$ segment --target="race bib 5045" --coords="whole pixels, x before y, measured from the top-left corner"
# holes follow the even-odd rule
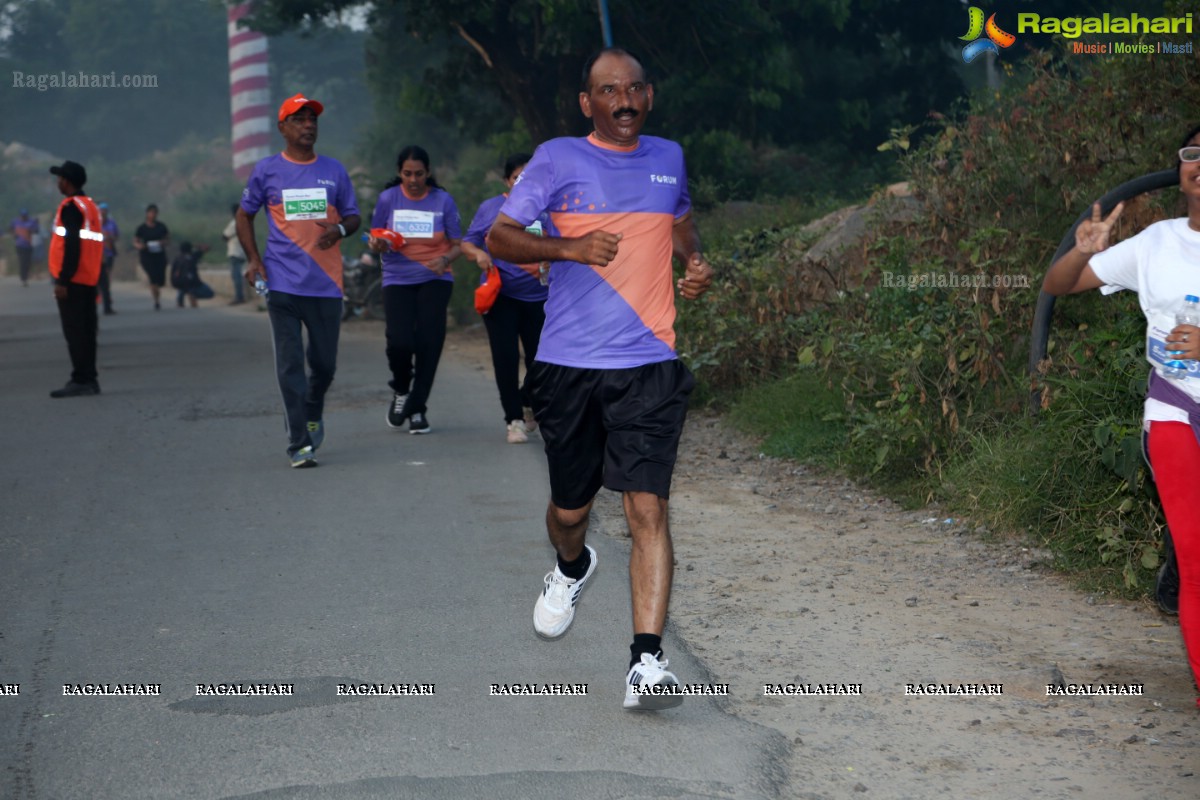
[[[324,188],[314,188],[312,189],[283,189],[282,192],[285,220],[291,221],[314,220],[325,220],[327,215],[327,205],[326,192]]]

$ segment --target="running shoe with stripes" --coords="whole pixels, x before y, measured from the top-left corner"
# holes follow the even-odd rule
[[[408,416],[405,412],[405,407],[408,398],[407,394],[394,393],[386,415],[386,421],[389,427],[395,429],[399,429],[403,427],[404,423]]]
[[[535,605],[533,618],[536,633],[543,638],[554,639],[564,635],[571,624],[575,613],[575,606],[584,587],[596,569],[597,559],[596,550],[585,544],[590,560],[588,570],[582,578],[575,580],[565,577],[557,566],[544,577],[544,588]]]
[[[666,670],[669,662],[665,659],[659,660],[660,652],[656,655],[642,652],[640,662],[632,666],[627,674],[625,698],[623,704],[624,709],[639,710],[660,710],[681,705],[684,697],[671,691],[678,688],[678,680],[674,674]]]

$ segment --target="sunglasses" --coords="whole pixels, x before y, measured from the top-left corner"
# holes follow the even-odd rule
[[[1200,146],[1188,146],[1181,148],[1178,152],[1178,157],[1181,162],[1190,163],[1194,163],[1200,161]]]

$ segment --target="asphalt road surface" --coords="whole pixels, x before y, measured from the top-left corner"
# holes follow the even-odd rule
[[[800,796],[782,770],[790,745],[778,732],[723,714],[719,699],[690,697],[681,708],[649,715],[621,709],[629,632],[627,550],[618,519],[596,519],[599,570],[581,601],[575,625],[561,641],[542,642],[531,629],[532,606],[553,558],[541,521],[548,492],[540,444],[508,446],[491,376],[444,357],[430,403],[431,436],[412,436],[385,427],[388,388],[380,325],[345,325],[338,374],[329,397],[319,469],[290,470],[265,314],[210,302],[198,310],[174,308],[172,291],[158,313],[141,287],[117,287],[117,316],[101,318],[99,397],[52,400],[47,395],[69,377],[69,361],[47,282],[24,289],[12,277],[0,279],[0,413],[5,433],[0,473],[0,693],[0,797],[22,800],[84,798],[659,798]],[[491,684],[587,684],[587,696],[491,696]],[[670,634],[664,644],[673,669],[688,684],[710,680],[684,644]],[[338,696],[338,684],[434,685],[422,696]],[[291,696],[210,696],[197,693],[209,684],[292,685]],[[159,685],[160,695],[99,696],[65,693],[85,684]]]

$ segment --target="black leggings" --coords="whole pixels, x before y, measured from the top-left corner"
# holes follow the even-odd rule
[[[545,318],[544,301],[521,301],[500,294],[491,309],[483,318],[489,339],[495,378],[506,422],[523,419],[523,407],[531,406],[528,384],[528,374],[534,363]],[[527,378],[523,383],[519,382],[520,353],[517,342],[523,347]]]
[[[384,286],[383,293],[386,321],[386,355],[393,378],[388,384],[396,393],[408,395],[407,409],[411,413],[424,413],[442,351],[446,333],[447,310],[453,287],[453,282],[436,279],[419,284]]]

